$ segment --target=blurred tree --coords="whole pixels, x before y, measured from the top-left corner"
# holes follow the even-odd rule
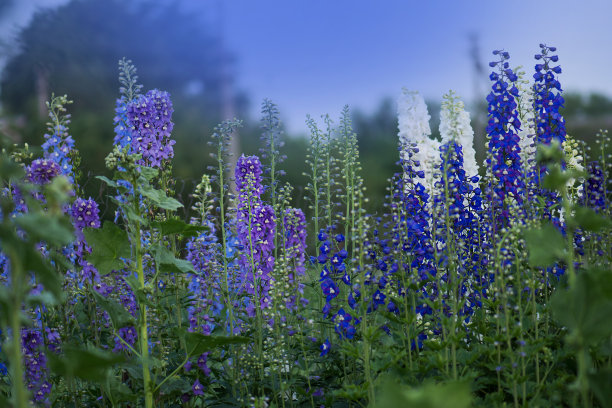
[[[176,164],[174,169],[178,177],[197,179],[207,166],[206,145],[208,134],[221,118],[221,89],[222,79],[231,81],[232,58],[222,46],[218,34],[213,32],[201,14],[183,12],[178,1],[160,2],[145,0],[127,2],[120,0],[74,0],[56,9],[38,12],[29,26],[22,31],[18,41],[21,52],[12,57],[5,69],[0,83],[2,103],[7,115],[21,115],[23,141],[40,145],[46,119],[44,103],[51,93],[66,94],[75,102],[69,109],[73,115],[71,129],[88,170],[98,174],[104,172],[103,159],[112,146],[115,100],[118,96],[117,63],[122,56],[131,59],[138,68],[139,79],[145,89],[159,88],[170,92],[175,109]],[[242,95],[233,95],[237,115],[242,116],[246,108],[246,98]]]

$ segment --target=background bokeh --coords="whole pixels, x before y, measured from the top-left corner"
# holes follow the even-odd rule
[[[175,106],[175,175],[182,180],[176,190],[185,199],[210,162],[207,142],[215,124],[225,118],[236,116],[246,122],[239,134],[240,151],[250,155],[259,152],[259,110],[264,97],[278,104],[285,127],[286,180],[297,186],[296,205],[300,206],[307,138],[306,113],[317,119],[327,112],[335,119],[345,104],[351,106],[372,212],[380,206],[388,179],[395,170],[397,124],[395,100],[403,86],[420,91],[428,99],[434,137],[437,133],[439,107],[442,95],[452,88],[461,95],[472,115],[479,158],[484,150],[485,100],[489,85],[487,64],[493,49],[503,48],[510,52],[514,66],[522,65],[530,78],[539,42],[557,46],[563,73],[559,78],[566,92],[565,114],[569,134],[591,143],[595,132],[612,124],[612,83],[609,79],[608,49],[612,28],[606,21],[612,6],[601,0],[579,4],[568,1],[516,2],[457,1],[380,1],[183,0],[167,1],[136,0],[0,0],[0,107],[0,130],[15,141],[40,145],[46,122],[44,102],[53,93],[66,94],[75,102],[68,108],[72,116],[71,132],[83,157],[87,193],[99,197],[100,183],[91,176],[105,173],[104,156],[111,150],[115,100],[118,96],[117,61],[124,56],[134,62],[145,90],[156,88],[170,91]]]

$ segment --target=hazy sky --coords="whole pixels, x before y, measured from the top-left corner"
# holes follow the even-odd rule
[[[255,102],[268,96],[278,103],[287,120],[290,129],[302,130],[305,114],[337,113],[347,103],[367,111],[375,108],[384,96],[398,96],[403,86],[420,91],[428,98],[438,99],[451,88],[468,100],[474,99],[474,72],[469,54],[469,33],[475,33],[479,39],[481,60],[488,74],[492,50],[502,48],[510,52],[512,66],[523,65],[531,76],[535,62],[533,58],[541,42],[557,46],[563,73],[560,79],[566,90],[590,91],[596,90],[612,94],[609,63],[612,57],[609,52],[612,41],[612,1],[549,1],[393,0],[383,1],[331,0],[290,1],[286,0],[233,0],[225,2],[226,35],[230,48],[238,54],[238,76],[240,85],[249,92]],[[479,83],[484,97],[488,83],[486,78]]]
[[[239,87],[248,93],[253,103],[253,113],[257,114],[261,100],[267,96],[277,103],[290,131],[305,131],[304,120],[307,112],[316,117],[326,112],[336,116],[344,104],[367,111],[373,110],[384,96],[397,97],[403,86],[420,91],[428,98],[438,99],[451,88],[469,102],[475,97],[475,80],[470,51],[469,33],[477,34],[480,50],[479,57],[487,72],[492,49],[503,48],[511,53],[511,65],[523,65],[531,76],[534,63],[533,57],[541,42],[557,46],[563,73],[559,79],[566,90],[603,92],[612,96],[612,82],[609,78],[610,47],[612,38],[612,26],[609,22],[612,6],[610,1],[545,1],[397,0],[189,0],[188,7],[206,9],[216,22],[221,14],[227,46],[237,58],[236,73]],[[36,4],[58,4],[66,0],[15,0],[19,7],[13,16],[0,16],[0,35],[6,35],[1,23],[23,24]],[[487,91],[487,75],[479,81],[482,98]]]

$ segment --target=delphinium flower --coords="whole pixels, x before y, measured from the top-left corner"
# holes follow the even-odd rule
[[[510,56],[506,51],[494,51],[493,54],[499,56],[499,60],[490,63],[490,67],[496,67],[498,71],[490,73],[490,79],[494,82],[491,93],[487,96],[489,121],[487,127],[489,156],[486,161],[492,172],[488,187],[489,204],[493,234],[500,227],[508,225],[511,219],[510,207],[514,205],[520,206],[523,202],[524,188],[524,180],[520,156],[519,138],[517,133],[521,125],[518,116],[516,98],[520,95],[515,83],[518,77],[509,66],[508,60]]]
[[[126,270],[114,271],[108,276],[112,283],[101,287],[102,288],[96,290],[103,295],[116,297],[121,305],[134,317],[138,316],[139,309],[136,297],[130,285],[126,280],[127,277],[130,272]],[[130,352],[131,350],[125,343],[129,344],[133,348],[138,338],[135,326],[127,326],[120,329],[114,339],[114,346],[113,351],[117,352],[121,351]]]
[[[251,302],[247,309],[249,315],[254,316],[256,308],[264,309],[269,306],[270,299],[268,295],[271,272],[274,266],[273,250],[276,221],[273,209],[268,205],[264,205],[261,199],[263,188],[261,184],[262,169],[260,159],[255,156],[242,156],[237,161],[235,175],[238,194],[237,217],[237,232],[240,243],[243,248],[241,262],[246,273],[245,285],[247,293],[254,295],[258,298],[259,306]]]
[[[9,373],[8,372],[7,368],[4,362],[0,361],[0,376],[5,376]],[[2,335],[2,330],[0,328],[0,339]],[[0,344],[0,353],[2,352],[1,343]],[[3,265],[0,264],[0,268],[3,268],[2,267]],[[0,257],[2,257],[2,254],[0,254]]]
[[[41,331],[37,329],[23,329],[21,333],[22,339],[22,354],[24,358],[25,374],[28,389],[31,393],[35,402],[39,403],[44,402],[51,390],[51,385],[47,380],[47,359],[44,350],[44,343]]]
[[[421,288],[417,295],[419,299],[414,312],[418,315],[432,314],[432,309],[422,298],[428,299],[435,298],[437,289],[432,277],[436,276],[436,269],[434,261],[434,252],[430,226],[432,222],[431,213],[429,209],[430,197],[426,189],[420,181],[424,179],[424,171],[419,168],[417,143],[409,143],[404,146],[400,146],[402,153],[400,164],[402,168],[402,174],[397,176],[392,196],[393,245],[399,249],[401,256],[398,262],[397,274],[405,274],[406,278],[400,277],[394,280],[397,287],[397,294],[402,297],[408,295],[408,285],[414,284]],[[428,282],[422,286],[420,282]],[[406,285],[401,284],[406,280]]]
[[[440,278],[447,287],[447,292],[456,294],[451,299],[458,296],[455,313],[463,314],[471,311],[471,301],[463,299],[464,295],[477,296],[486,282],[481,276],[480,262],[482,258],[481,253],[485,244],[481,242],[479,221],[482,216],[482,201],[479,187],[474,187],[478,181],[478,176],[473,176],[471,180],[467,178],[463,166],[462,146],[452,137],[448,142],[441,145],[440,152],[441,161],[440,170],[442,175],[437,187],[438,192],[434,198],[435,227],[438,249],[439,263],[445,265],[447,270]],[[476,289],[470,287],[472,282],[476,282]]]
[[[152,167],[162,168],[162,161],[170,159],[174,156],[173,146],[176,142],[170,138],[173,127],[171,119],[173,111],[172,103],[168,93],[154,89],[144,95],[140,95],[127,105],[127,114],[129,129],[132,135],[131,148],[133,153],[141,154],[142,158],[140,164]]]
[[[431,131],[429,124],[430,116],[423,98],[417,91],[409,91],[403,88],[402,93],[398,101],[398,122],[400,145],[405,146],[410,143],[416,143],[417,149],[413,152],[420,168],[424,173],[424,185],[430,195],[433,191],[435,179],[435,174],[439,166],[439,147],[440,143],[437,140],[430,138]],[[405,157],[406,153],[402,152],[402,157]]]
[[[606,205],[605,188],[604,184],[605,180],[603,171],[598,161],[591,161],[587,166],[588,177],[587,177],[583,195],[582,204],[587,206],[599,213],[605,213]]]
[[[461,145],[463,153],[463,168],[468,179],[478,175],[478,165],[476,161],[475,151],[473,143],[474,139],[474,132],[470,124],[470,114],[464,109],[464,104],[452,91],[445,95],[440,116],[440,124],[439,128],[442,144],[453,141]]]
[[[121,85],[120,90],[121,95],[116,101],[115,115],[114,119],[115,129],[114,145],[118,145],[122,147],[131,146],[132,136],[128,120],[127,110],[128,106],[133,100],[139,96],[142,85],[137,84],[138,77],[136,74],[136,69],[130,60],[123,59],[119,63],[119,81]]]
[[[52,96],[51,101],[47,102],[47,106],[51,120],[48,124],[48,133],[44,134],[45,141],[42,145],[44,158],[55,162],[60,167],[60,174],[65,175],[73,184],[74,176],[72,158],[74,151],[75,142],[68,132],[68,125],[70,122],[70,114],[65,114],[66,110],[65,106],[70,103],[66,96],[59,96],[61,97]]]
[[[564,118],[559,112],[564,105],[564,99],[561,94],[562,90],[560,84],[555,75],[562,72],[561,67],[555,64],[558,60],[558,56],[551,54],[556,51],[556,47],[549,47],[544,44],[540,44],[541,53],[535,55],[535,60],[542,61],[535,65],[534,83],[534,103],[535,115],[537,119],[536,126],[537,143],[546,144],[550,144],[553,139],[557,139],[561,145],[564,142],[566,135]]]
[[[222,309],[220,281],[218,273],[219,267],[216,256],[218,248],[214,225],[208,220],[205,225],[210,229],[191,239],[186,244],[187,254],[186,259],[192,263],[196,274],[190,274],[190,281],[189,288],[192,294],[192,302],[188,308],[189,332],[197,332],[209,335],[214,327],[215,316]]]
[[[73,248],[74,260],[81,268],[81,277],[80,281],[84,281],[92,283],[99,281],[99,276],[95,267],[85,259],[87,255],[91,253],[91,248],[87,243],[83,233],[84,228],[100,228],[99,207],[95,200],[91,198],[86,199],[77,198],[71,206],[70,212],[76,232],[77,239]]]
[[[40,185],[44,185],[49,183],[52,179],[60,174],[61,170],[59,165],[54,161],[47,159],[35,159],[27,169],[27,177],[29,181],[35,184]]]
[[[99,209],[98,204],[91,197],[87,199],[77,198],[72,205],[70,213],[79,238],[82,238],[82,231],[86,228],[100,228]]]
[[[320,355],[321,357],[327,355],[329,352],[331,348],[331,344],[328,338],[320,345]]]
[[[534,84],[534,104],[536,127],[536,144],[550,145],[553,140],[558,141],[560,146],[566,141],[566,134],[564,118],[559,111],[564,105],[561,86],[555,75],[561,73],[561,67],[555,64],[558,60],[558,56],[552,54],[556,51],[556,47],[549,47],[544,44],[540,44],[541,52],[534,57],[539,62],[535,65]],[[545,199],[545,206],[542,210],[541,216],[545,219],[551,220],[559,229],[563,229],[560,211],[555,209],[559,207],[560,197],[558,193],[541,188],[542,180],[547,172],[547,166],[539,165],[536,171],[535,185],[540,188],[538,194]]]
[[[319,254],[316,261],[321,269],[319,282],[321,290],[324,296],[325,304],[322,309],[323,315],[334,319],[335,314],[332,313],[335,308],[332,304],[332,301],[340,296],[342,290],[339,285],[342,284],[342,287],[347,287],[349,306],[351,303],[351,298],[354,300],[359,297],[358,292],[354,292],[350,274],[345,263],[349,254],[344,247],[345,242],[345,238],[343,234],[330,235],[329,233],[332,229],[320,230],[317,236],[319,243]]]
[[[304,213],[301,209],[291,208],[286,208],[283,220],[285,256],[289,258],[291,269],[286,272],[287,278],[287,284],[293,287],[291,293],[287,293],[286,300],[286,307],[293,311],[297,306],[297,294],[303,294],[303,290],[304,284],[299,281],[299,276],[304,276],[306,269],[305,265],[306,253],[306,222]]]

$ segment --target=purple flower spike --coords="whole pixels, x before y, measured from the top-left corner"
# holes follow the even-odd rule
[[[133,101],[127,105],[127,115],[128,123],[132,137],[131,144],[133,153],[142,154],[142,161],[140,164],[152,167],[161,167],[162,161],[172,158],[174,155],[173,146],[176,142],[170,138],[173,127],[172,117],[173,109],[169,94],[155,89],[150,91],[145,95],[141,95]]]

